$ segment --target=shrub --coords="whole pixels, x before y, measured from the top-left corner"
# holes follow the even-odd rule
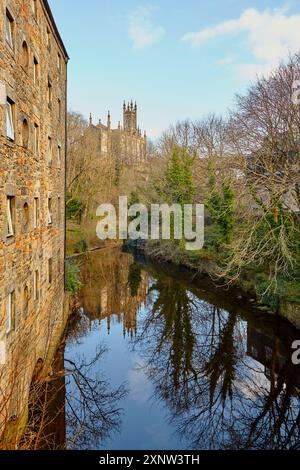
[[[74,295],[75,294],[80,290],[82,286],[81,277],[81,266],[79,262],[74,259],[70,259],[66,261],[66,291],[69,292]]]

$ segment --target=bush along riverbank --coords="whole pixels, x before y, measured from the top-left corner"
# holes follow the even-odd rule
[[[157,240],[155,241],[127,241],[124,245],[124,249],[132,251],[136,251],[143,254],[150,259],[158,263],[171,263],[176,266],[186,268],[196,273],[209,275],[217,285],[222,286],[233,285],[241,289],[245,296],[254,302],[260,310],[268,314],[275,315],[279,315],[287,320],[297,328],[300,329],[300,288],[298,280],[286,280],[283,276],[278,278],[276,291],[268,289],[270,281],[267,273],[257,268],[257,266],[249,266],[240,273],[239,277],[234,280],[219,277],[220,267],[224,261],[223,254],[213,250],[209,246],[210,235],[207,241],[202,250],[196,251],[186,251],[181,243],[174,241]],[[208,232],[211,234],[213,230],[210,226]]]

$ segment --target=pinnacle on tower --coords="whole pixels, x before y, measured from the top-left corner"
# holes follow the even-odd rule
[[[107,123],[107,127],[109,127],[110,129],[111,124],[111,120],[110,111],[108,111]]]
[[[89,125],[92,126],[92,113],[90,113],[89,121]]]

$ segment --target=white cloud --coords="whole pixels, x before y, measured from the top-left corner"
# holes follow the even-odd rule
[[[194,47],[201,46],[208,41],[220,36],[229,35],[246,35],[246,43],[253,58],[253,63],[243,64],[236,65],[236,69],[240,76],[252,76],[256,74],[266,74],[282,59],[286,58],[288,54],[292,54],[299,51],[300,47],[300,15],[294,14],[288,14],[287,8],[277,9],[268,9],[261,11],[252,8],[244,11],[239,18],[225,21],[197,32],[189,32],[184,35],[182,39]]]
[[[236,56],[232,54],[229,55],[224,57],[218,60],[218,64],[221,65],[228,65],[232,64],[235,60]]]
[[[138,6],[129,16],[130,23],[129,24],[129,35],[133,42],[134,48],[138,49],[142,49],[149,46],[154,44],[159,41],[166,31],[160,26],[156,26],[153,22],[153,12],[156,8],[152,6]]]

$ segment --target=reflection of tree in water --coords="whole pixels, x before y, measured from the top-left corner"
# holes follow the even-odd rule
[[[115,389],[111,389],[109,382],[103,378],[102,371],[99,371],[99,364],[106,349],[100,348],[96,354],[92,361],[86,361],[83,357],[79,360],[72,360],[65,358],[65,362],[68,372],[66,379],[66,386],[67,390],[66,399],[67,444],[70,449],[87,449],[93,447],[101,446],[106,439],[114,432],[118,431],[120,426],[122,410],[118,405],[119,401],[125,397],[126,393],[124,386]],[[96,367],[97,373],[94,372]]]
[[[62,342],[52,365],[52,373],[44,380],[38,380],[35,376],[31,386],[29,402],[29,420],[21,444],[22,449],[88,449],[97,446],[101,446],[113,433],[118,431],[121,424],[122,410],[118,404],[128,393],[123,385],[116,389],[111,388],[109,381],[104,377],[100,366],[106,351],[104,347],[99,347],[93,358],[88,361],[81,355],[71,359],[66,356],[65,351],[66,337]],[[70,321],[68,332],[73,343],[86,328],[81,326],[80,318],[84,323],[84,318],[77,317],[78,322]]]
[[[262,387],[253,381],[248,384],[249,389],[249,398],[242,410],[237,410],[239,418],[238,426],[232,426],[229,431],[231,440],[234,444],[236,448],[277,449],[300,449],[300,415],[299,392],[295,387],[295,376],[298,372],[288,359],[281,369],[279,373],[272,371],[269,377],[270,381]],[[276,362],[276,351],[274,351],[272,360]]]
[[[151,288],[152,306],[148,315],[141,324],[137,338],[134,344],[146,361],[146,369],[155,386],[156,398],[165,400],[170,410],[170,418],[181,435],[185,437],[193,448],[283,448],[299,448],[300,415],[299,396],[295,391],[295,370],[286,364],[277,374],[274,369],[268,381],[263,366],[245,355],[247,338],[246,324],[238,316],[236,311],[227,312],[203,300],[184,288],[182,284],[170,277],[162,276],[155,280]]]
[[[169,390],[177,390],[187,383],[189,375],[194,373],[192,367],[192,358],[194,346],[194,336],[192,331],[191,318],[191,306],[192,302],[184,288],[180,285],[168,278],[160,278],[150,288],[149,295],[154,294],[154,299],[151,311],[145,321],[143,329],[137,341],[148,342],[149,347],[153,342],[152,334],[154,333],[156,341],[155,347],[152,351],[151,365],[155,365],[159,364],[159,369],[162,373],[163,382],[160,386],[160,390],[163,394],[165,398],[169,398]],[[157,370],[153,369],[153,376],[155,377]],[[168,366],[165,368],[165,360]],[[164,363],[160,363],[162,359]],[[155,325],[154,329],[151,327]]]
[[[219,393],[224,405],[227,397],[232,398],[232,389],[235,377],[236,369],[236,355],[234,335],[234,330],[237,319],[237,313],[230,313],[223,329],[220,333],[218,344],[216,345],[215,350],[211,352],[211,355],[204,368],[204,370],[210,385],[210,406],[212,407],[215,399],[215,395],[218,384],[219,384]]]
[[[132,297],[136,297],[138,294],[140,285],[142,280],[141,271],[141,267],[138,263],[134,262],[130,265],[129,269],[128,278],[128,284],[130,288],[130,292]]]

